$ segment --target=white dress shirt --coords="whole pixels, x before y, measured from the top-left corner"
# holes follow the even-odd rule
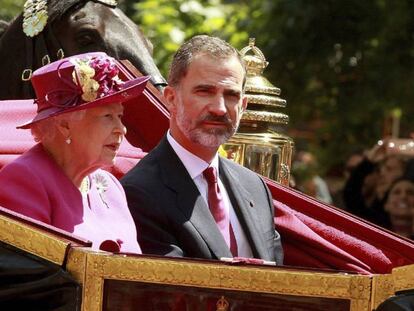
[[[216,168],[217,172],[219,172],[219,162],[217,152],[210,164],[190,152],[183,147],[171,136],[170,131],[167,131],[167,139],[173,149],[185,167],[207,205],[208,207],[208,185],[203,175],[203,171],[208,167],[211,166]],[[252,258],[253,256],[252,251],[245,234],[232,205],[225,187],[218,175],[218,185],[223,196],[226,212],[229,216],[230,222],[232,226],[237,244],[238,256],[243,257]],[[227,236],[225,240],[229,241],[231,237]]]

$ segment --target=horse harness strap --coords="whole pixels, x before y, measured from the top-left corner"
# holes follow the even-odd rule
[[[28,37],[26,37],[25,45],[26,49],[26,69],[23,70],[21,78],[24,83],[23,84],[23,96],[25,97],[30,96],[32,87],[30,83],[27,82],[30,81],[32,75],[33,55],[34,51],[32,38]]]
[[[30,37],[26,36],[26,69],[23,70],[21,79],[25,82],[29,82],[36,65],[43,66],[48,65],[52,61],[64,58],[64,53],[59,42],[54,34],[50,22],[47,25],[47,31],[49,39],[53,48],[57,51],[55,57],[49,50],[46,41],[44,31],[40,33],[34,37]],[[31,93],[31,87],[30,83],[23,83],[23,94],[28,97]],[[40,59],[35,59],[37,54],[40,56]]]
[[[35,66],[44,66],[55,60],[61,59],[65,57],[61,44],[54,34],[51,24],[53,23],[48,17],[47,0],[27,0],[25,4],[24,18],[26,22],[23,25],[23,29],[26,35],[26,40],[25,44],[26,52],[26,69],[24,69],[21,76],[21,80],[23,81],[23,93],[25,97],[29,97],[32,93],[32,86],[29,82],[32,76],[33,71],[38,68]],[[81,0],[70,7],[83,4],[88,1],[94,1],[114,8],[118,5],[116,0]],[[47,33],[48,41],[56,52],[56,58],[47,47],[45,30]],[[37,24],[32,24],[33,14],[37,17],[41,23]],[[37,57],[38,54],[41,58]]]
[[[52,44],[52,48],[53,46],[57,52],[56,53],[56,60],[64,58],[64,52],[62,47],[59,41],[55,35],[52,28],[50,24],[48,24],[47,27],[49,38]],[[48,52],[47,48],[46,50],[46,54]],[[44,63],[43,65],[45,65]]]
[[[26,40],[25,44],[26,52],[26,69],[24,69],[21,76],[21,80],[26,83],[23,83],[23,93],[26,98],[32,94],[31,84],[26,82],[30,81],[33,71],[38,66],[43,66],[49,64],[51,61],[64,58],[64,53],[59,42],[53,32],[48,14],[48,9],[47,0],[27,0],[24,5],[23,20],[22,25],[23,31],[26,35]],[[46,40],[45,25],[52,47],[56,49],[56,58],[51,59]],[[41,59],[36,59],[36,55],[40,55]]]
[[[52,23],[48,17],[47,0],[27,0],[25,4],[23,30],[26,35],[26,69],[24,69],[21,76],[21,80],[25,82],[30,81],[34,68],[35,63],[36,51],[40,51],[41,59],[37,60],[37,64],[46,65],[55,60],[64,58],[64,52],[59,41],[56,37],[51,26]],[[45,40],[44,29],[45,25],[48,35],[48,37],[52,45],[56,50],[56,59],[52,55],[52,60]],[[112,7],[117,7],[117,0],[91,0]],[[23,83],[23,94],[28,97],[31,93],[31,85],[28,83]],[[78,5],[83,5],[83,4],[89,0],[76,2],[72,7]],[[37,19],[40,20],[38,24],[32,22]]]

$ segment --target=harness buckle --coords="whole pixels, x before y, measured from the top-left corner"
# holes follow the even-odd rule
[[[64,52],[62,48],[60,48],[57,52],[57,58],[59,59],[63,59],[64,57]]]
[[[44,66],[48,64],[50,64],[50,58],[48,54],[47,54],[43,56],[42,61],[42,65]]]
[[[30,80],[32,76],[32,70],[30,69],[26,69],[22,71],[21,80],[24,81],[30,81]]]

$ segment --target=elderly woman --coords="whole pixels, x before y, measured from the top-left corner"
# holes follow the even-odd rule
[[[122,81],[118,76],[119,69],[115,60],[104,53],[87,53],[63,59],[42,67],[33,73],[32,84],[36,93],[37,114],[34,120],[17,128],[30,129],[38,144],[6,166],[0,172],[0,205],[4,207],[90,240],[94,249],[104,249],[108,246],[113,250],[137,253],[141,252],[136,237],[136,228],[126,203],[124,191],[115,177],[101,168],[111,166],[126,132],[121,120],[123,113],[123,105],[135,98],[143,92],[148,76],[126,81]]]

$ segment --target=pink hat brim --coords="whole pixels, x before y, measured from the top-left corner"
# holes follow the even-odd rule
[[[38,122],[61,114],[92,108],[99,106],[116,103],[125,103],[134,102],[131,99],[140,95],[144,90],[147,82],[150,78],[150,76],[142,76],[129,81],[125,81],[122,85],[120,90],[116,92],[101,98],[99,98],[93,101],[84,103],[80,105],[69,108],[61,107],[53,107],[42,111],[37,114],[31,121],[24,124],[16,127],[16,128],[21,129],[29,129],[33,124]]]

